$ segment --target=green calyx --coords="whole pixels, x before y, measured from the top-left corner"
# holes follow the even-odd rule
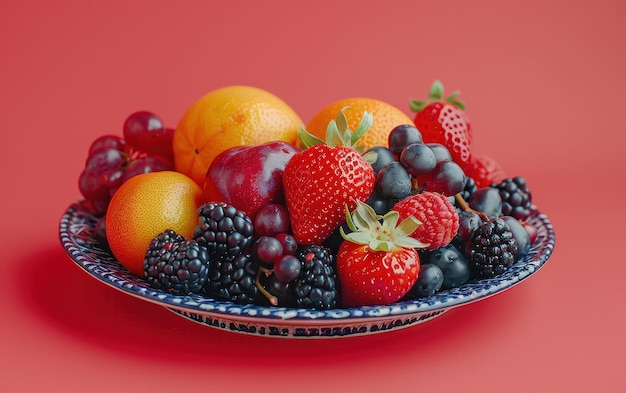
[[[419,112],[424,109],[427,105],[431,103],[440,101],[452,104],[465,111],[465,104],[457,99],[461,91],[455,91],[447,97],[444,97],[444,89],[443,85],[439,80],[435,80],[433,83],[429,92],[428,99],[427,101],[419,100],[410,100],[409,103],[410,109],[414,112]]]
[[[362,146],[356,146],[358,141],[371,127],[373,123],[373,115],[365,111],[359,124],[355,130],[348,129],[348,122],[344,110],[348,107],[345,107],[340,110],[335,119],[330,121],[327,127],[326,134],[326,140],[321,139],[307,131],[303,125],[299,130],[299,137],[304,147],[308,148],[315,145],[324,144],[331,147],[349,147],[363,153]],[[375,162],[376,157],[370,162],[371,157],[364,156],[369,163]]]
[[[412,216],[408,217],[398,224],[399,218],[399,212],[391,210],[384,215],[379,215],[367,204],[359,201],[355,210],[351,213],[346,205],[346,223],[351,232],[346,233],[341,226],[340,233],[345,240],[360,244],[364,244],[373,250],[388,252],[400,248],[423,248],[428,246],[409,235],[417,229],[421,222]]]

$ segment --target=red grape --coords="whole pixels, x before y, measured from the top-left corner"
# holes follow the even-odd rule
[[[253,246],[253,255],[258,261],[263,263],[268,266],[273,265],[275,261],[283,255],[283,251],[282,244],[275,238],[267,236],[261,236],[256,241]]]
[[[88,152],[88,157],[101,150],[112,148],[123,152],[127,152],[128,148],[126,141],[122,137],[115,135],[110,135],[106,134],[108,135],[103,135],[95,139],[90,146]]]
[[[285,255],[279,260],[274,264],[273,270],[276,277],[280,282],[284,283],[288,283],[292,281],[298,277],[302,268],[302,264],[298,258],[294,256],[290,255]]]
[[[256,215],[254,225],[257,236],[274,236],[281,233],[287,233],[290,229],[290,217],[286,207],[283,205],[274,203],[270,203],[261,208]]]
[[[125,166],[128,157],[120,151],[114,148],[108,148],[106,149],[100,150],[89,156],[85,164],[85,168],[98,174],[119,170]]]
[[[109,193],[108,189],[102,182],[99,174],[85,168],[81,173],[79,177],[79,190],[85,199],[102,199],[108,197]]]
[[[172,141],[174,130],[169,128],[165,128],[161,119],[151,112],[145,111],[139,111],[130,115],[123,124],[123,134],[125,141],[135,149],[148,154],[160,156],[169,159],[173,159],[172,145]]]
[[[155,156],[146,156],[131,161],[126,167],[124,171],[123,178],[123,182],[124,182],[133,177],[140,174],[159,171],[169,170],[173,170],[173,164],[169,161],[161,157]]]

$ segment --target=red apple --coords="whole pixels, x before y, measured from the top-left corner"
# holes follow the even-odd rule
[[[239,146],[228,149],[217,156],[212,162],[207,172],[204,187],[204,193],[207,200],[225,202],[244,212],[253,219],[256,215],[260,208],[270,203],[284,203],[284,195],[282,187],[282,176],[286,165],[298,149],[292,145],[281,141],[277,141],[255,146]]]

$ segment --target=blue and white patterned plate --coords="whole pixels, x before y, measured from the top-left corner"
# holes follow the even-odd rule
[[[362,307],[321,311],[310,309],[247,305],[243,306],[200,296],[179,296],[151,288],[147,282],[127,271],[93,236],[97,218],[79,203],[71,204],[60,220],[60,241],[72,260],[94,278],[129,295],[160,305],[185,318],[214,328],[235,332],[255,335],[277,337],[316,338],[353,336],[385,332],[418,324],[432,319],[455,307],[481,300],[510,288],[534,274],[546,263],[553,251],[555,242],[554,228],[547,216],[536,210],[528,221],[537,228],[538,236],[528,255],[508,269],[504,274],[492,279],[470,282],[460,287],[440,292],[431,297],[384,306]]]

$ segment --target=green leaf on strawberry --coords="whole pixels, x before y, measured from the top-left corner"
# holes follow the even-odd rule
[[[465,104],[456,98],[460,95],[460,91],[455,91],[448,96],[449,97],[444,97],[444,86],[439,80],[435,80],[432,85],[428,95],[428,101],[420,100],[410,100],[409,103],[410,109],[414,112],[419,112],[423,110],[428,104],[435,102],[444,102],[455,105],[461,110],[465,110]]]
[[[346,205],[346,223],[351,232],[347,233],[340,227],[340,233],[345,240],[360,244],[367,244],[372,250],[381,251],[391,251],[395,248],[399,247],[414,248],[425,248],[427,245],[409,236],[412,233],[417,229],[421,222],[413,217],[408,217],[398,224],[400,216],[398,212],[392,210],[383,215],[377,215],[373,208],[365,203],[359,202],[352,215]]]
[[[350,232],[339,229],[344,240],[339,249],[336,265],[338,275],[342,288],[342,302],[344,306],[351,307],[388,304],[398,301],[409,291],[416,281],[419,273],[419,255],[416,249],[426,247],[427,245],[410,236],[422,223],[413,217],[407,217],[399,223],[400,213],[392,211],[380,216],[366,203],[358,202],[352,214],[346,206],[346,222]]]
[[[348,204],[352,208],[356,208],[356,201],[366,201],[373,191],[375,183],[375,174],[369,160],[377,158],[371,154],[364,155],[355,148],[357,140],[372,127],[373,116],[365,112],[356,130],[350,130],[343,109],[327,126],[326,141],[314,136],[301,127],[299,133],[302,144],[305,148],[294,156],[287,165],[283,174],[283,186],[286,204],[290,214],[293,235],[300,245],[319,244],[328,238],[336,228],[345,222],[344,206]]]
[[[409,100],[410,109],[415,113],[414,124],[420,130],[424,143],[438,143],[444,145],[450,152],[454,161],[462,167],[468,164],[471,159],[472,130],[470,120],[465,111],[465,105],[458,98],[460,92],[456,91],[444,98],[444,89],[442,83],[436,79],[432,85],[428,95],[428,101]]]
[[[325,141],[311,134],[302,125],[299,130],[299,137],[304,147],[307,148],[317,145],[322,144],[332,147],[349,147],[363,153],[362,147],[355,146],[359,140],[371,127],[373,123],[373,115],[368,112],[364,112],[362,119],[355,130],[350,130],[348,126],[348,122],[344,112],[347,107],[340,110],[335,119],[331,120],[327,127]]]

